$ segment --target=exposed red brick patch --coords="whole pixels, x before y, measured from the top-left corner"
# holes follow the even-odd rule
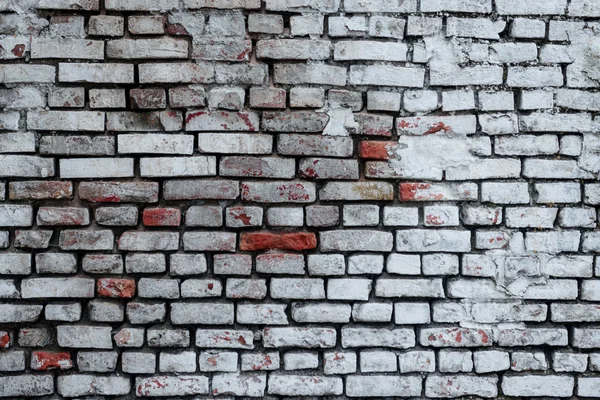
[[[33,351],[31,359],[31,369],[43,371],[50,369],[59,369],[63,370],[73,368],[73,363],[71,359],[70,353],[66,352],[59,352]]]
[[[135,293],[136,285],[135,280],[129,279],[123,279],[103,278],[97,280],[97,287],[98,295],[103,297],[126,298],[130,298],[134,297]]]
[[[396,142],[386,141],[361,141],[359,147],[359,157],[368,159],[385,160],[390,159],[389,151],[397,144]]]
[[[400,200],[403,201],[433,200],[442,200],[444,194],[438,193],[431,193],[419,194],[419,190],[426,190],[431,188],[431,185],[427,183],[401,183],[400,186]]]
[[[0,331],[0,350],[7,349],[10,345],[10,336],[8,332],[4,331]]]
[[[316,234],[307,232],[289,233],[256,232],[254,233],[242,233],[240,240],[240,250],[245,251],[268,250],[273,249],[290,250],[294,250],[298,251],[312,249],[316,248],[317,244]]]
[[[179,209],[171,208],[153,208],[149,209],[145,209],[143,213],[143,224],[146,226],[179,226],[181,222],[181,213]]]

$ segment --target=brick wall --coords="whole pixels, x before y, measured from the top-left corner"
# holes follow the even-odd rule
[[[600,249],[600,232],[596,231],[600,164],[600,2],[593,0],[0,0],[0,398],[116,398],[198,396],[202,399],[312,397],[341,398],[390,397],[600,397],[600,268],[594,256]]]

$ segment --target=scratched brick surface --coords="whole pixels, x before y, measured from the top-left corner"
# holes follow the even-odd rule
[[[192,398],[196,399],[497,398],[600,398],[600,233],[597,225],[600,185],[600,0],[0,0],[0,399],[77,399]]]

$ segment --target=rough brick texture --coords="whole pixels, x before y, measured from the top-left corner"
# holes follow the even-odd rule
[[[131,399],[143,397],[183,399],[512,398],[600,398],[600,234],[597,230],[600,193],[600,0],[0,0],[0,399]]]

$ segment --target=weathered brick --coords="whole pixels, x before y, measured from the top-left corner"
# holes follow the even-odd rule
[[[274,82],[282,84],[308,84],[342,86],[346,85],[347,75],[346,67],[332,66],[321,64],[276,64],[274,68]]]
[[[3,388],[3,396],[11,397],[28,396],[38,396],[51,395],[54,391],[54,381],[52,375],[38,375],[27,374],[23,375],[16,375],[0,377],[0,384]]]
[[[116,63],[104,64],[76,63],[60,63],[59,67],[58,82],[79,82],[102,83],[134,83],[134,68],[133,64],[120,64]]]
[[[0,82],[5,84],[22,83],[54,83],[55,79],[56,69],[54,66],[46,65],[28,65],[11,64],[0,66]]]
[[[259,120],[257,115],[252,112],[240,112],[236,113],[223,111],[219,112],[201,111],[188,111],[186,114],[186,131],[255,131],[259,129]]]
[[[167,396],[182,396],[208,394],[209,388],[209,382],[208,377],[199,375],[198,376],[190,375],[180,377],[174,376],[157,376],[149,378],[136,378],[136,395],[142,397]]]
[[[351,66],[350,69],[348,82],[353,85],[378,85],[389,86],[412,87],[423,87],[424,83],[424,69],[418,68],[412,68],[388,66],[373,65],[371,66]]]
[[[60,232],[59,245],[62,250],[112,250],[113,248],[114,236],[112,231],[108,230],[89,231],[83,230],[64,230]]]
[[[102,15],[94,15],[90,17],[88,24],[88,34],[94,36],[122,36],[124,32],[124,18],[120,16]]]
[[[203,63],[146,63],[138,65],[140,83],[213,83],[215,74],[214,67]]]
[[[217,233],[213,232],[208,232],[188,231],[183,234],[183,246],[186,251],[221,251],[234,252],[236,248],[236,234],[229,232],[221,232]]]
[[[393,244],[393,234],[386,232],[363,230],[339,230],[337,231],[320,232],[319,236],[320,250],[325,252],[332,251],[377,251],[388,252],[392,250]]]

